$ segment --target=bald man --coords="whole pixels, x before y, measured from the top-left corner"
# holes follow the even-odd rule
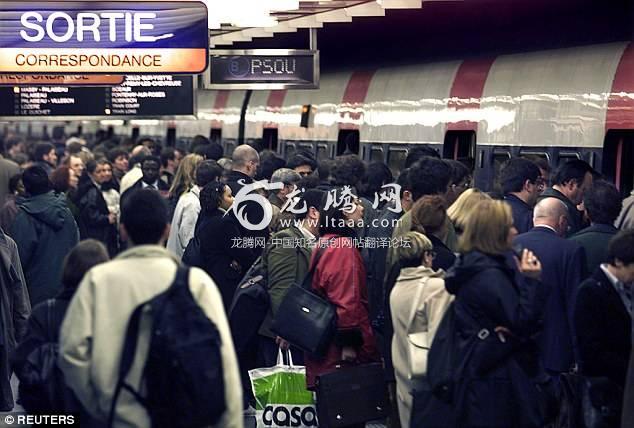
[[[514,243],[534,252],[542,264],[542,281],[550,286],[550,294],[545,308],[543,330],[540,342],[540,352],[544,366],[553,375],[567,372],[576,361],[576,347],[574,343],[573,321],[575,301],[577,289],[585,277],[585,254],[583,248],[577,243],[564,238],[568,227],[568,207],[559,199],[551,197],[540,200],[535,207],[533,218],[534,227],[529,231],[516,237]]]

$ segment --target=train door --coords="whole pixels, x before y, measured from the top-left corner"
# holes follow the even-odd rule
[[[222,140],[222,129],[220,128],[211,128],[210,130],[210,134],[209,138],[211,142],[215,142],[220,144]]]
[[[472,170],[475,166],[476,144],[476,133],[473,131],[447,131],[445,137],[443,147],[443,158],[457,160],[462,162]]]
[[[601,171],[607,180],[612,181],[617,187],[623,195],[629,195],[634,188],[634,131],[616,131],[610,130],[606,135],[604,143],[602,166]]]
[[[358,155],[360,148],[360,137],[359,130],[351,130],[341,129],[338,134],[336,155],[338,156],[346,154],[354,154]]]
[[[271,150],[277,153],[278,149],[278,128],[264,128],[262,138],[261,148]]]

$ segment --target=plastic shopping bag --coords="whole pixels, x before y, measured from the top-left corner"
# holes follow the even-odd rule
[[[249,374],[253,392],[256,402],[256,419],[258,428],[281,427],[296,427],[305,428],[318,426],[314,394],[306,389],[305,367],[293,365],[291,354],[287,352],[289,365],[284,365],[282,351],[278,350],[278,363],[273,367],[250,370]]]

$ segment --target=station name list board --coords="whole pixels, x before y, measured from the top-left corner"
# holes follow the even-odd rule
[[[124,82],[119,85],[102,87],[90,86],[12,86],[0,87],[0,116],[13,118],[40,117],[82,117],[125,117],[182,116],[191,116],[195,114],[194,107],[193,78],[189,76],[155,75],[127,75]]]

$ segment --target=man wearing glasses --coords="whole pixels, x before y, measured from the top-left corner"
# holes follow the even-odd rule
[[[514,224],[519,234],[524,233],[533,228],[533,208],[535,205],[538,197],[544,189],[545,185],[539,168],[533,161],[523,158],[513,158],[505,165],[501,171],[499,180],[504,196],[504,201],[508,203],[512,209]]]

